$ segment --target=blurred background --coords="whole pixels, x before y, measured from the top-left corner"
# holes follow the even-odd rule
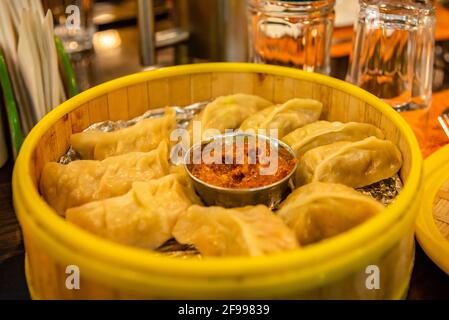
[[[148,12],[149,17],[154,17],[155,45],[155,66],[164,66],[189,63],[215,61],[246,61],[250,60],[247,20],[247,0],[152,0],[154,8]],[[148,67],[143,65],[140,49],[142,42],[139,32],[139,0],[82,0],[92,6],[92,19],[95,30],[93,37],[92,49],[81,53],[72,53],[71,57],[76,70],[77,80],[81,90],[114,78],[143,70]],[[352,48],[353,24],[357,17],[358,0],[337,0],[335,21],[330,53],[331,61],[331,75],[343,79],[346,75],[350,53]],[[446,41],[449,36],[449,29],[441,36],[441,31],[437,31],[437,41],[435,51],[435,71],[434,91],[447,87],[449,82],[446,78],[449,64],[449,48]],[[56,20],[61,16],[66,16],[64,9],[76,0],[43,0],[44,7],[52,9]],[[437,9],[441,10],[441,20],[449,14],[443,11],[443,5],[447,5],[447,1],[436,1]]]
[[[198,62],[219,61],[248,61],[248,49],[246,25],[246,2],[239,0],[152,0],[153,8],[140,7],[140,18],[139,7],[145,1],[130,0],[96,1],[90,0],[92,4],[92,19],[96,30],[93,36],[92,50],[71,54],[80,91],[97,84],[128,74],[140,71],[149,67],[157,67]],[[147,40],[155,44],[144,44],[145,39],[141,37],[139,26],[139,19],[154,19],[154,27],[147,27],[146,31],[154,30],[154,36],[148,34]],[[60,15],[65,15],[64,9],[70,1],[66,1],[60,6],[60,10],[56,9],[61,1],[44,1],[46,7],[52,8],[56,18]],[[141,50],[142,46],[146,46],[148,56],[154,56],[149,62],[144,60]],[[145,13],[141,11],[147,9]]]

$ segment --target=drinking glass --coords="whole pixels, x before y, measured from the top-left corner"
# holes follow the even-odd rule
[[[265,63],[294,67],[308,71],[312,71],[326,74],[330,74],[330,47],[335,15],[334,10],[335,0],[278,1],[272,0],[249,0],[248,12],[249,16],[250,51],[252,62]]]
[[[431,1],[421,0],[359,0],[360,8],[358,19],[355,25],[355,35],[347,77],[348,81],[372,93],[383,100],[402,115],[409,124],[416,135],[424,155],[431,146],[431,139],[429,133],[429,119],[431,111],[434,49],[435,17],[435,9]]]
[[[424,110],[431,105],[433,69],[435,23],[435,9],[430,1],[408,0],[359,0],[360,6],[359,16],[355,28],[355,35],[348,73],[347,80],[381,98],[398,111]]]
[[[55,28],[55,35],[59,37],[68,53],[73,53],[80,52],[92,49],[93,45],[93,36],[96,30],[93,20],[93,12],[94,0],[43,0],[44,6],[52,10],[54,16]]]

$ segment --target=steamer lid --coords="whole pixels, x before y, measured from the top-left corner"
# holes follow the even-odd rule
[[[449,144],[432,155],[425,161],[424,170],[424,184],[421,209],[418,216],[416,224],[416,234],[418,241],[423,249],[432,261],[436,264],[445,272],[449,275]]]

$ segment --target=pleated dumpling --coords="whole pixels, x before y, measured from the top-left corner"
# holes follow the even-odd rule
[[[298,244],[294,234],[282,221],[279,217],[275,215],[264,205],[227,209],[219,207],[208,207],[192,206],[184,213],[180,215],[174,229],[173,234],[176,240],[183,244],[192,244],[205,256],[259,256],[298,248]]]
[[[341,141],[358,141],[373,136],[384,140],[384,135],[380,129],[370,124],[353,122],[345,123],[337,122],[319,121],[307,125],[292,132],[283,138],[283,142],[287,143],[295,152],[298,157],[302,156],[306,152],[317,147]]]
[[[273,103],[255,95],[243,94],[234,94],[236,95],[225,96],[217,98],[207,106],[196,120],[200,120],[203,137],[205,138],[215,135],[205,132],[207,129],[214,129],[224,134],[226,129],[235,129],[239,128],[243,121],[250,116],[261,110],[273,105]]]
[[[307,185],[295,190],[281,205],[278,214],[289,227],[293,229],[300,244],[305,245],[311,244],[328,238],[336,236],[357,226],[375,215],[384,209],[383,205],[372,198],[364,195],[345,185],[315,182]]]
[[[375,137],[370,137],[363,140],[354,142],[339,142],[315,148],[306,152],[299,160],[295,183],[298,186],[313,182],[323,182],[340,183],[355,188],[367,186],[393,176],[399,171],[402,165],[402,156],[395,144],[387,140],[382,140]]]
[[[240,128],[241,131],[253,130],[256,134],[260,128],[267,130],[267,134],[270,134],[269,130],[274,129],[278,129],[278,138],[281,138],[298,128],[302,127],[310,123],[317,121],[320,117],[323,107],[321,102],[311,99],[300,99],[296,98],[288,101],[282,105],[274,106],[263,110],[253,115],[244,121]]]
[[[71,144],[73,149],[79,153],[84,160],[103,160],[109,157],[114,156],[121,155],[132,152],[148,152],[156,149],[163,140],[168,140],[172,131],[176,128],[176,111],[172,108],[167,108],[165,115],[160,118],[154,118],[142,120],[133,126],[123,129],[111,132],[91,131],[75,134],[71,136]]]
[[[40,184],[40,189],[42,194],[45,199],[60,215],[64,215],[66,209],[79,206],[92,201],[99,200],[122,195],[128,192],[131,188],[133,182],[138,181],[147,181],[159,178],[168,174],[170,169],[168,159],[168,144],[164,141],[159,145],[158,149],[145,153],[136,152],[108,158],[102,161],[90,160],[86,160],[74,161],[67,165],[55,163],[47,163],[43,168]]]
[[[172,231],[179,215],[186,211],[192,204],[200,204],[201,202],[190,185],[184,177],[174,174],[159,179],[146,182],[134,182],[132,188],[128,193],[122,196],[99,201],[91,202],[80,207],[68,209],[66,213],[66,219],[84,229],[102,237],[122,244],[149,249],[156,249],[172,238]]]

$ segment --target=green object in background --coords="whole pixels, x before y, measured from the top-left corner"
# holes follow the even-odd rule
[[[17,157],[19,151],[22,144],[24,140],[24,135],[21,127],[19,114],[18,112],[16,103],[5,59],[1,50],[0,51],[0,83],[3,90],[4,100],[5,100],[6,112],[10,129],[13,148],[14,157]]]
[[[0,48],[0,83],[3,93],[5,102],[6,110],[11,136],[13,148],[14,158],[16,158],[20,150],[20,148],[24,140],[24,134],[21,127],[20,119],[14,94],[5,59],[3,53]],[[58,55],[63,71],[65,78],[69,97],[76,96],[79,92],[74,71],[69,56],[65,50],[59,38],[55,37],[55,42]]]
[[[77,95],[79,92],[74,71],[72,66],[71,61],[69,56],[65,50],[61,41],[58,37],[55,37],[56,50],[57,50],[59,58],[62,64],[63,71],[65,75],[67,81],[69,97],[73,97]]]

